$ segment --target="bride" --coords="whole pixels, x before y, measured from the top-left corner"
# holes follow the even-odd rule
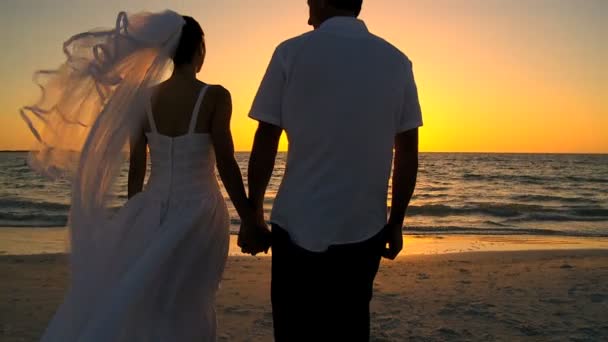
[[[42,173],[51,176],[70,176],[72,181],[72,199],[70,217],[70,287],[63,302],[50,323],[42,339],[48,341],[214,341],[216,332],[214,301],[227,256],[229,241],[229,215],[214,173],[216,166],[223,183],[245,226],[256,227],[266,234],[248,249],[253,253],[269,249],[268,230],[263,222],[256,222],[245,193],[240,171],[236,162],[230,129],[231,105],[230,93],[224,87],[205,84],[197,80],[196,75],[201,69],[206,53],[203,30],[193,18],[166,11],[159,13],[119,14],[115,29],[91,31],[75,35],[63,45],[67,60],[58,70],[37,72],[37,79],[44,95],[36,105],[23,107],[21,114],[39,143],[37,151],[30,156],[30,164]],[[124,160],[122,150],[129,145],[128,202],[117,211],[110,210],[117,200],[116,179]],[[144,190],[148,147],[151,160],[151,174]],[[169,78],[165,76],[170,65],[174,67]]]

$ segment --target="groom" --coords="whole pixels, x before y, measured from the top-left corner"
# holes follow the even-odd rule
[[[373,282],[382,256],[393,260],[402,248],[402,227],[406,209],[415,187],[418,163],[418,127],[423,124],[411,62],[403,53],[385,41],[369,32],[363,21],[357,19],[363,0],[309,0],[310,16],[308,22],[315,30],[284,42],[276,48],[251,109],[250,117],[259,121],[249,165],[248,175],[250,200],[256,211],[259,226],[242,226],[238,242],[244,252],[253,254],[268,249],[267,231],[264,226],[263,205],[264,194],[273,170],[280,135],[284,129],[290,141],[285,174],[272,211],[272,273],[271,292],[275,341],[368,341],[370,334],[369,304],[372,297]],[[387,188],[395,148],[391,212],[387,222]]]

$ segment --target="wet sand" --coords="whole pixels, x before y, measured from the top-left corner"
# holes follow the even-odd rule
[[[563,249],[538,251],[503,251],[402,255],[395,261],[383,261],[375,285],[375,295],[372,304],[372,341],[544,341],[602,341],[608,338],[608,249]],[[67,258],[65,254],[40,254],[36,255],[0,255],[0,341],[37,341],[62,298],[68,279]],[[219,341],[272,341],[272,322],[269,295],[270,257],[258,258],[232,255],[229,259],[217,303]],[[436,239],[438,247],[443,239]],[[492,243],[480,241],[480,245]]]

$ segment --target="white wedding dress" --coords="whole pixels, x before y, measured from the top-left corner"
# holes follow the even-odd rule
[[[108,238],[101,238],[91,261],[90,272],[72,279],[72,285],[63,303],[44,334],[43,341],[104,341],[214,341],[216,332],[215,297],[227,258],[229,239],[229,218],[226,204],[219,188],[215,173],[215,157],[210,134],[195,133],[197,117],[207,86],[200,91],[192,116],[188,133],[177,137],[166,136],[158,133],[150,108],[148,114],[151,132],[147,134],[151,157],[151,175],[144,191],[131,198],[107,224]]]

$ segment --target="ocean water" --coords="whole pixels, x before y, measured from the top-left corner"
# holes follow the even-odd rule
[[[422,234],[537,235],[608,237],[608,155],[507,154],[455,153],[421,153],[417,188],[407,213],[405,234]],[[57,227],[66,225],[69,206],[70,186],[68,180],[50,181],[39,176],[27,167],[27,152],[0,152],[0,227]],[[285,168],[285,153],[279,153],[265,203],[265,209],[269,214]],[[118,183],[120,194],[119,201],[126,201],[127,168],[126,164]],[[249,153],[237,153],[237,160],[245,176]],[[233,207],[229,204],[233,233],[238,231],[239,220]],[[387,201],[390,206],[390,189]]]

